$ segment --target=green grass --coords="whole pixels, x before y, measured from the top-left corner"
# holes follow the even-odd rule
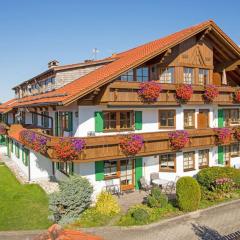
[[[15,230],[45,229],[49,227],[51,223],[48,219],[49,212],[48,211],[48,197],[45,193],[39,186],[35,184],[23,185],[20,184],[15,177],[6,166],[0,164],[0,231]]]

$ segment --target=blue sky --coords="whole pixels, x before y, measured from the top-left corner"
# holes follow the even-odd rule
[[[101,58],[116,52],[121,51],[161,37],[168,34],[209,19],[213,19],[234,41],[240,44],[240,0],[210,0],[192,1],[176,0],[172,1],[152,0],[86,0],[42,0],[38,1],[30,0],[0,0],[0,68],[1,72],[0,77],[0,102],[6,101],[13,96],[12,87],[17,84],[32,77],[42,71],[46,70],[48,61],[56,58],[62,64],[76,63],[86,59],[92,58],[92,49],[96,47],[100,50],[97,58]]]

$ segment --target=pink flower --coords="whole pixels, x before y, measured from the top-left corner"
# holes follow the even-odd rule
[[[170,143],[171,147],[175,150],[179,150],[183,148],[189,141],[189,136],[188,132],[187,132],[184,130],[177,130],[177,131],[170,133],[169,134]]]
[[[140,86],[140,91],[139,89],[138,94],[142,99],[142,100],[150,103],[151,102],[155,102],[159,96],[161,91],[162,91],[162,88],[160,84],[154,81],[152,81],[150,82],[141,83]]]

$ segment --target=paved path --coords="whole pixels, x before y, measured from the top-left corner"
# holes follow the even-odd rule
[[[240,239],[240,238],[229,238],[223,237],[236,232],[240,230],[240,201],[236,201],[226,205],[222,205],[211,209],[206,211],[202,211],[192,214],[187,215],[189,216],[180,217],[160,223],[155,223],[149,226],[136,227],[131,229],[115,227],[109,228],[89,229],[88,231],[97,235],[103,236],[107,240],[168,240],[189,240],[202,239],[206,240],[229,239]],[[235,234],[240,236],[240,232]]]
[[[44,232],[46,231],[37,230],[35,231],[17,231],[1,232],[0,230],[0,240],[31,240],[35,237],[39,235]]]

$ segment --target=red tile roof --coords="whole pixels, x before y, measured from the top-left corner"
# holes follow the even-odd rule
[[[12,110],[12,108],[17,102],[17,100],[16,99],[12,99],[0,105],[0,113],[6,113]]]
[[[168,36],[151,42],[129,50],[115,55],[115,61],[112,62],[80,78],[52,92],[47,93],[36,96],[25,97],[19,101],[16,105],[17,106],[36,105],[57,103],[61,104],[66,105],[89,93],[95,88],[100,87],[109,82],[124,72],[132,68],[140,65],[144,62],[158,55],[163,52],[167,49],[172,47],[198,33],[210,27],[216,31],[224,38],[228,41],[228,42],[239,55],[240,57],[240,48],[211,20],[199,24],[175,33]]]

